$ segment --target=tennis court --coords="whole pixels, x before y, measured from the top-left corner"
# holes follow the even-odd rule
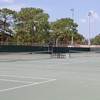
[[[0,55],[0,100],[100,100],[100,57],[98,56],[85,57],[87,56],[81,57],[75,57],[69,58],[68,56],[70,55],[66,54],[66,58],[63,59],[59,58],[60,59],[54,58],[50,58],[50,55],[46,54],[38,55],[39,56],[32,54],[6,54],[8,55],[2,54],[4,55]]]

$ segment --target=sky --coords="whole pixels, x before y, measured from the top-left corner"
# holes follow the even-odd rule
[[[49,20],[50,22],[55,21],[62,18],[69,18],[74,18],[74,22],[78,24],[78,33],[82,34],[85,38],[88,38],[90,33],[90,37],[92,38],[95,37],[95,36],[100,34],[100,0],[0,0],[0,9],[5,8],[7,8],[13,10],[20,11],[21,8],[28,7],[32,7],[39,8],[43,9],[45,13],[48,13],[50,17]],[[92,15],[90,17],[90,21],[89,18],[88,13],[91,12]],[[72,13],[74,12],[74,16],[72,17]],[[74,11],[70,11],[72,10],[70,9],[74,9]],[[90,24],[90,29],[89,27]]]

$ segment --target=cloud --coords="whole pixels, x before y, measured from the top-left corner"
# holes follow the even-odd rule
[[[12,0],[0,0],[0,2],[12,3],[14,1]]]
[[[90,22],[92,22],[92,23],[96,21],[100,21],[100,17],[98,13],[93,11],[92,9],[91,12],[90,10],[86,16],[86,18],[80,19],[79,22],[83,24],[87,23],[85,24],[87,24],[89,20],[89,13],[90,15]]]
[[[100,17],[98,13],[97,12],[93,12],[95,11],[93,10],[90,11],[91,15],[93,21],[94,20],[100,21]]]
[[[82,23],[86,23],[86,19],[80,19],[81,24]]]
[[[93,15],[94,19],[99,20],[100,22],[100,17],[98,13],[94,13]]]
[[[5,8],[7,8],[12,10],[19,11],[21,8],[28,7],[24,4],[12,4],[14,5],[10,4],[12,5],[2,6],[1,5],[0,9]]]

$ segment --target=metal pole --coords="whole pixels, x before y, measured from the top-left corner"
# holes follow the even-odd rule
[[[92,14],[91,12],[88,12],[89,20],[89,31],[88,44],[89,48],[91,45],[90,39],[91,31],[91,27],[90,23]]]
[[[73,8],[69,10],[73,11],[72,12],[72,17],[74,23],[74,9]],[[72,46],[73,44],[73,34],[72,32],[71,44]],[[73,30],[72,31],[73,33]]]

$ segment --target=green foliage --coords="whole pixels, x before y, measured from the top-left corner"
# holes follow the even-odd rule
[[[96,45],[100,45],[100,35],[95,36],[97,37],[91,39],[92,44]]]
[[[13,26],[15,18],[15,16],[16,12],[6,8],[2,8],[4,9],[0,9],[0,32],[6,34],[12,34],[13,32]]]
[[[48,18],[49,20],[49,15],[46,13],[44,13],[43,9],[30,7],[25,7],[27,8],[20,8],[22,9],[18,12],[5,8],[4,9],[0,9],[0,34],[3,34],[1,35],[0,36],[0,41],[15,42],[22,44],[27,42],[28,43],[35,43],[48,42],[53,39],[56,41],[60,40],[61,41],[71,41],[72,33],[75,41],[79,40],[81,41],[83,37],[82,35],[78,34],[77,29],[78,26],[72,19],[68,18],[62,18],[53,22],[50,22],[49,24]]]
[[[53,39],[54,37],[56,42],[56,40],[62,40],[71,41],[71,39],[72,33],[74,35],[79,33],[77,33],[77,29],[78,25],[75,23],[74,23],[72,19],[68,18],[62,18],[54,22],[51,22],[50,25],[51,31],[52,35],[51,33]]]
[[[48,32],[48,27],[49,29],[48,25],[48,21],[49,15],[43,12],[43,10],[39,8],[35,9],[37,8],[22,8],[20,12],[19,10],[17,17],[18,17],[18,19],[16,23],[15,30],[16,28],[16,33],[30,34],[31,36],[31,42],[37,42],[37,40],[39,41],[43,41],[44,38],[44,40],[46,39],[46,35]]]

